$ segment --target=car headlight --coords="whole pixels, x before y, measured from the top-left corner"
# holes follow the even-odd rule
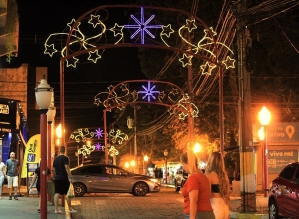
[[[150,178],[151,181],[155,183],[160,184],[160,180],[152,178]]]

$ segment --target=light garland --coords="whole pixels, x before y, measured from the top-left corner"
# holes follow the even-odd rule
[[[122,144],[124,140],[125,141],[128,140],[128,135],[127,135],[119,129],[115,130],[116,129],[111,129],[109,133],[109,136],[112,138],[110,139],[112,143],[115,143]]]
[[[183,120],[188,116],[188,107],[191,104],[192,109],[191,116],[193,117],[197,117],[199,112],[198,108],[194,104],[190,103],[190,99],[188,95],[183,92],[180,88],[172,84],[167,82],[146,80],[139,80],[135,81],[124,82],[119,84],[115,86],[110,85],[107,91],[97,94],[94,98],[94,102],[98,107],[101,103],[109,111],[113,108],[118,108],[119,110],[123,110],[125,105],[131,103],[142,102],[155,104],[167,106],[169,114],[174,114],[178,111],[180,111],[179,118]],[[143,82],[148,86],[142,85],[143,90],[139,91],[129,89],[129,83],[137,83],[139,84]],[[156,84],[161,88],[165,87],[165,90],[163,91],[156,90]],[[121,92],[121,96],[117,94]]]
[[[92,12],[87,13],[85,18],[83,15],[79,20],[72,19],[67,25],[69,28],[70,33],[59,33],[51,34],[47,39],[44,45],[45,49],[44,53],[52,57],[55,52],[60,52],[62,57],[70,54],[74,54],[73,58],[67,60],[66,66],[75,68],[77,64],[81,59],[75,57],[75,53],[84,50],[89,50],[87,60],[96,63],[102,57],[99,53],[97,48],[100,45],[109,44],[106,38],[101,41],[102,37],[107,35],[109,30],[115,39],[111,44],[115,45],[121,42],[126,44],[124,36],[128,34],[123,31],[128,30],[134,30],[130,34],[130,40],[135,39],[139,41],[142,45],[146,43],[145,40],[146,36],[152,39],[156,39],[156,34],[160,36],[161,43],[167,47],[172,47],[168,41],[172,34],[177,34],[183,42],[191,48],[186,49],[195,55],[183,53],[182,57],[178,59],[182,64],[183,68],[192,65],[192,58],[196,55],[205,55],[206,59],[211,61],[204,61],[200,68],[202,74],[211,75],[216,67],[221,65],[226,69],[235,67],[234,64],[235,60],[230,57],[235,53],[223,43],[216,40],[217,33],[213,29],[212,27],[198,30],[198,22],[202,25],[201,21],[194,19],[186,19],[186,23],[179,27],[178,30],[174,30],[170,24],[154,24],[155,15],[149,15],[148,19],[145,16],[144,7],[140,7],[140,12],[136,15],[131,14],[130,17],[133,24],[122,25],[115,22],[113,27],[107,28],[103,21],[107,21],[106,17],[101,19],[99,9]],[[52,41],[55,42],[55,38],[60,35],[70,36],[67,47],[66,46],[59,50]],[[190,33],[200,35],[204,32],[203,36],[197,43],[192,43],[190,39],[185,38],[185,30]],[[224,60],[214,60],[218,56],[215,52],[223,48],[227,49],[231,54]],[[97,31],[93,36],[88,37],[80,29],[80,25],[84,25],[83,24],[91,27]],[[66,51],[67,48],[69,49],[68,54]],[[150,30],[154,30],[158,33],[153,32]],[[91,51],[92,47],[96,49]],[[106,9],[102,9],[109,13]],[[87,31],[86,27],[83,31]]]

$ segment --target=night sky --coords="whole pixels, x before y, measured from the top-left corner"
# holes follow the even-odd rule
[[[18,0],[20,28],[19,49],[18,57],[13,59],[11,64],[1,62],[3,67],[17,67],[23,63],[27,63],[31,69],[39,66],[48,67],[48,83],[54,88],[55,98],[55,106],[58,108],[55,120],[58,124],[60,120],[59,105],[59,76],[60,72],[59,63],[60,54],[56,53],[51,57],[48,55],[44,54],[44,44],[50,34],[63,32],[67,28],[67,24],[74,18],[76,19],[86,12],[98,6],[103,5],[111,4],[111,1],[79,0]],[[110,84],[116,84],[122,81],[132,79],[145,79],[145,76],[141,74],[137,50],[137,48],[125,48],[121,49],[107,49],[98,63],[78,64],[76,68],[65,68],[65,120],[67,132],[83,127],[103,127],[103,117],[102,115],[103,107],[97,107],[93,102],[93,98],[97,93],[105,91]],[[38,117],[28,120],[32,135],[39,131],[38,121]],[[28,107],[28,118],[34,110],[37,115],[36,110]],[[34,91],[29,91],[28,98],[34,98]],[[126,11],[120,11],[118,15],[125,17]],[[113,0],[113,4],[122,3],[125,1],[117,1]]]

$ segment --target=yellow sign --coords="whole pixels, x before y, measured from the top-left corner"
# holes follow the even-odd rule
[[[26,178],[27,176],[27,164],[34,163],[39,163],[40,157],[40,151],[41,145],[40,147],[41,135],[39,134],[35,134],[37,135],[32,136],[27,143],[25,151],[24,158],[21,175],[21,178]]]

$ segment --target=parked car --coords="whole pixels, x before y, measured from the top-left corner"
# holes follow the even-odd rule
[[[296,163],[291,163],[286,166],[272,182],[270,186],[269,199],[268,203],[269,213],[269,219],[277,219],[283,217],[298,219],[299,211],[299,162],[294,162]]]
[[[87,193],[130,193],[136,196],[144,196],[148,193],[153,192],[159,192],[160,190],[161,184],[159,180],[148,176],[133,173],[126,170],[120,167],[115,165],[105,164],[90,164],[70,169],[73,177],[73,183],[75,194],[75,196],[82,196]]]
[[[174,181],[175,189],[175,191],[179,192],[181,188],[182,188],[188,177],[188,173],[187,173],[181,168],[180,167],[177,171]]]

